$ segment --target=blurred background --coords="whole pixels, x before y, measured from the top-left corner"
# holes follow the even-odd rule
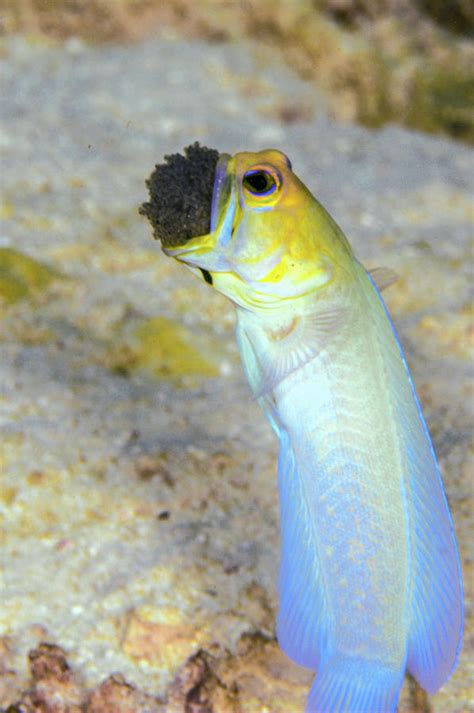
[[[0,0],[0,626],[0,709],[20,713],[301,713],[313,674],[293,664],[281,653],[275,638],[279,529],[276,477],[277,443],[244,380],[235,343],[233,305],[162,253],[138,207],[147,199],[145,180],[163,157],[196,141],[225,153],[275,147],[287,153],[296,172],[344,230],[366,267],[386,266],[396,271],[399,280],[384,294],[407,356],[438,456],[460,546],[466,592],[466,636],[458,667],[449,682],[430,701],[407,679],[400,698],[399,713],[461,713],[473,709],[472,504],[473,342],[472,261],[474,152],[473,2],[465,0]]]
[[[419,130],[443,134],[472,143],[474,139],[474,102],[473,55],[474,5],[470,0],[271,0],[91,0],[2,0],[0,8],[3,33],[20,32],[57,41],[75,37],[94,44],[134,42],[153,37],[197,38],[216,43],[251,39],[269,48],[304,78],[324,91],[331,116],[373,127],[393,122]],[[297,112],[287,111],[287,121],[298,120]]]

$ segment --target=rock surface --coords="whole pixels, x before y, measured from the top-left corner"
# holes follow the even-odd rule
[[[472,557],[469,551],[472,460],[469,443],[472,402],[469,240],[472,228],[473,153],[466,147],[393,128],[377,132],[330,123],[318,94],[254,47],[163,41],[131,47],[88,48],[77,42],[54,48],[16,38],[3,42],[1,147],[3,192],[0,264],[0,526],[2,539],[0,625],[0,705],[24,711],[238,711],[282,713],[301,711],[312,675],[287,661],[274,642],[278,548],[278,507],[276,485],[276,442],[244,382],[233,337],[233,314],[229,303],[161,254],[137,208],[146,198],[144,180],[161,157],[196,140],[222,151],[276,147],[289,154],[296,171],[342,226],[364,263],[394,268],[401,277],[386,295],[407,354],[437,451],[460,545],[466,589],[467,622],[464,646],[455,676],[430,702],[432,712],[454,713],[473,709],[469,660],[473,658]],[[285,123],[282,106],[311,105],[315,116]],[[407,684],[399,711],[427,710]]]

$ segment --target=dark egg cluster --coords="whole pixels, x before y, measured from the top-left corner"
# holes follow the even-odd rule
[[[182,245],[192,238],[208,233],[210,229],[212,198],[215,172],[220,152],[200,145],[196,142],[184,149],[184,155],[176,154],[165,156],[165,163],[156,165],[146,184],[149,192],[149,200],[140,207],[140,213],[148,218],[152,226],[155,238],[161,241],[163,247],[174,247]]]

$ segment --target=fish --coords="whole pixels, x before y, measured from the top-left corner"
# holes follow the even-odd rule
[[[463,596],[460,563],[453,525],[433,447],[401,345],[380,292],[395,279],[390,269],[366,270],[356,257],[343,231],[293,171],[289,157],[275,148],[261,151],[219,155],[215,174],[209,232],[163,250],[231,300],[236,310],[236,335],[243,367],[251,390],[269,421],[279,441],[278,476],[280,511],[281,556],[278,583],[279,601],[276,629],[279,646],[291,660],[316,672],[306,704],[307,713],[383,713],[395,710],[406,671],[431,695],[446,683],[455,668],[461,646],[463,626]]]

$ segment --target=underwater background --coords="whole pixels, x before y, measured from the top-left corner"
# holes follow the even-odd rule
[[[147,197],[144,180],[163,157],[197,140],[220,151],[257,150],[271,146],[288,153],[296,172],[341,225],[364,264],[394,268],[400,277],[385,295],[407,355],[439,459],[461,552],[466,593],[466,634],[458,668],[449,683],[428,702],[407,680],[400,702],[399,713],[458,713],[474,709],[472,660],[474,649],[472,535],[472,348],[473,106],[473,5],[467,0],[275,0],[271,1],[112,0],[0,0],[0,170],[0,708],[33,712],[287,713],[302,710],[312,674],[292,664],[279,650],[274,633],[279,536],[276,472],[277,445],[245,383],[233,335],[234,313],[225,299],[163,256],[138,208]]]

